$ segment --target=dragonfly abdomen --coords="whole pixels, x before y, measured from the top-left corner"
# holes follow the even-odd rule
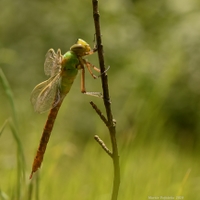
[[[43,160],[43,158],[47,145],[48,142],[52,131],[57,114],[60,107],[62,103],[63,99],[61,99],[59,103],[53,108],[50,110],[47,121],[46,122],[43,132],[40,142],[39,147],[37,151],[37,153],[34,159],[34,161],[32,167],[32,171],[30,177],[31,178],[34,172],[36,172],[40,167]]]

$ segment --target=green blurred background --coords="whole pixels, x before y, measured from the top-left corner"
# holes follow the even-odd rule
[[[109,0],[100,0],[101,25],[106,65],[110,67],[108,74],[113,113],[117,123],[117,137],[119,149],[121,170],[121,183],[118,200],[146,199],[163,196],[193,200],[200,199],[200,173],[199,169],[200,131],[200,6],[199,0]],[[13,91],[17,119],[18,133],[22,146],[25,159],[25,181],[17,182],[17,144],[8,125],[4,129],[0,139],[0,199],[24,199],[36,199],[37,195],[28,189],[33,183],[33,192],[35,182],[31,183],[28,179],[32,163],[48,113],[41,115],[34,113],[30,100],[30,94],[35,85],[46,80],[43,70],[43,65],[46,52],[50,48],[61,49],[64,54],[78,37],[84,39],[93,47],[94,30],[91,0],[81,1],[70,1],[54,0],[48,1],[0,0],[0,65]],[[43,165],[40,171],[39,196],[41,200],[66,199],[99,200],[110,199],[113,176],[113,169],[111,160],[94,140],[93,135],[98,134],[110,148],[109,136],[106,128],[89,104],[92,99],[104,112],[102,100],[81,94],[80,89],[80,75],[79,75],[59,112],[45,156]],[[12,109],[1,81],[0,88],[0,128],[7,118],[12,118]],[[88,91],[101,91],[100,79],[94,80],[87,74],[86,86]],[[93,55],[87,58],[98,68],[97,55]]]

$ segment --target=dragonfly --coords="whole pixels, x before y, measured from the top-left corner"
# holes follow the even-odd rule
[[[37,152],[32,165],[32,170],[30,175],[30,179],[32,178],[33,174],[40,168],[50,136],[54,125],[54,123],[60,107],[65,97],[69,92],[74,81],[77,75],[79,70],[81,70],[81,92],[85,94],[102,98],[102,94],[98,92],[86,92],[85,85],[85,66],[91,75],[95,79],[102,75],[97,76],[92,73],[92,68],[96,71],[100,73],[99,69],[82,57],[89,55],[91,55],[97,51],[97,47],[92,49],[87,42],[79,38],[76,43],[70,47],[70,51],[69,49],[63,56],[60,49],[57,50],[57,54],[53,49],[49,49],[46,55],[44,66],[44,73],[51,78],[37,85],[33,90],[31,94],[31,102],[36,112],[41,113],[45,112],[50,110],[43,132]]]

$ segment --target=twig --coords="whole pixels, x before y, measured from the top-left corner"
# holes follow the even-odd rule
[[[107,120],[103,114],[98,108],[95,103],[91,101],[90,103],[96,112],[102,120],[106,125],[107,127],[108,125],[108,121]]]
[[[94,138],[100,145],[105,151],[108,155],[112,157],[112,153],[107,147],[103,141],[103,140],[100,139],[98,135],[95,135]]]
[[[101,36],[100,23],[99,19],[100,17],[98,9],[98,0],[92,0],[93,10],[93,14],[95,29],[98,52],[99,64],[101,72],[101,78],[103,94],[104,104],[106,111],[107,119],[107,123],[106,124],[108,128],[111,140],[112,148],[112,156],[114,171],[114,176],[113,185],[112,196],[111,200],[117,200],[118,196],[120,181],[120,172],[119,159],[117,143],[116,138],[116,123],[114,119],[113,118],[111,107],[111,103],[110,99],[108,83],[107,73],[104,73],[105,71],[104,57],[103,52],[103,48]],[[106,121],[101,118],[104,122],[105,124],[105,122]]]

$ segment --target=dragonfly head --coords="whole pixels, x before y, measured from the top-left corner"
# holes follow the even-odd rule
[[[88,54],[91,50],[91,49],[88,43],[81,39],[78,39],[76,43],[77,44],[72,45],[70,49],[72,51],[79,56],[83,56],[88,55]]]

